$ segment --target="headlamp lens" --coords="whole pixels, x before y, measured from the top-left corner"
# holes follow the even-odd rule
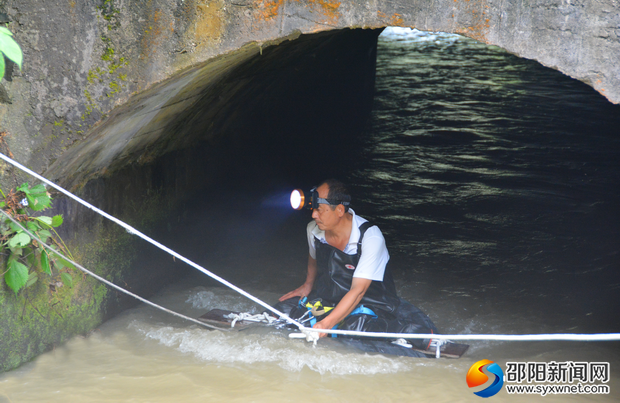
[[[291,194],[290,198],[291,206],[296,210],[300,210],[304,207],[305,197],[303,192],[299,189],[295,189]]]
[[[301,189],[297,189],[293,190],[290,196],[290,201],[292,208],[296,210],[300,210],[305,207],[309,209],[317,209],[319,206],[319,204],[325,204],[329,205],[334,206],[341,204],[345,207],[345,211],[348,211],[349,206],[351,202],[340,201],[336,199],[331,199],[319,198],[315,187],[309,191],[308,197]]]

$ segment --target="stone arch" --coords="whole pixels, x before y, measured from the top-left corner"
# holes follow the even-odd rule
[[[11,30],[24,49],[26,62],[23,72],[4,84],[10,103],[0,105],[3,128],[16,136],[9,141],[17,157],[44,172],[56,158],[67,161],[76,146],[91,149],[87,162],[73,162],[73,171],[52,167],[50,174],[70,177],[74,185],[95,174],[110,170],[110,154],[93,156],[92,147],[105,145],[118,151],[114,161],[146,161],[159,153],[182,147],[183,139],[154,144],[156,126],[170,127],[170,102],[186,103],[206,86],[213,88],[220,79],[245,62],[271,48],[281,48],[307,35],[343,30],[371,30],[393,25],[462,34],[486,43],[499,46],[522,57],[533,59],[589,84],[614,103],[620,101],[620,77],[616,61],[620,59],[617,23],[620,7],[615,0],[593,3],[565,0],[539,1],[473,0],[399,1],[394,2],[317,0],[155,0],[143,3],[115,0],[98,3],[69,2],[43,8],[35,1],[3,1]],[[137,119],[151,135],[133,137],[130,132],[136,128]],[[115,132],[108,139],[102,133],[106,130]],[[138,108],[149,109],[146,114],[136,113]],[[163,107],[155,116],[152,111]]]

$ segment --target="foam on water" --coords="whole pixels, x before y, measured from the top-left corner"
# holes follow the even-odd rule
[[[321,374],[329,373],[338,375],[353,374],[373,375],[378,374],[387,374],[410,370],[414,364],[411,360],[390,358],[378,355],[371,356],[367,354],[343,352],[335,350],[338,346],[333,343],[327,347],[314,347],[306,342],[289,340],[284,332],[263,328],[252,331],[230,332],[210,331],[194,327],[185,329],[147,324],[136,319],[128,326],[148,339],[155,340],[168,347],[173,348],[185,354],[189,354],[205,362],[223,364],[246,364],[273,363],[287,371],[299,372],[306,368]]]
[[[299,372],[306,368],[321,374],[359,374],[363,375],[388,374],[411,370],[413,366],[424,364],[405,359],[366,354],[348,350],[336,340],[324,340],[316,347],[305,341],[288,339],[288,331],[259,326],[241,331],[234,330],[230,332],[212,331],[192,325],[188,327],[181,323],[177,326],[168,326],[153,316],[147,314],[148,307],[135,309],[134,314],[126,317],[128,329],[139,334],[143,340],[153,340],[164,346],[192,356],[205,363],[234,366],[240,364],[273,364],[287,371]],[[225,288],[197,286],[183,293],[187,296],[183,311],[187,314],[196,316],[196,311],[203,312],[216,308],[244,312],[257,313],[264,310],[247,299]],[[168,292],[158,298],[165,305],[175,298],[175,292]],[[182,292],[180,285],[178,292]]]

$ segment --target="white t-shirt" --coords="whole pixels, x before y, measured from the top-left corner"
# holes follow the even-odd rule
[[[376,281],[383,281],[386,266],[390,258],[383,235],[377,226],[371,226],[365,233],[362,243],[362,254],[354,273],[353,277],[368,279]],[[359,226],[368,220],[356,215],[352,208],[347,211],[353,216],[352,223],[352,231],[348,243],[345,247],[344,252],[349,255],[353,255],[357,254],[357,245],[359,240],[360,234]],[[314,242],[315,237],[326,245],[325,232],[319,229],[314,219],[307,225],[307,234],[309,246],[309,253],[312,258],[316,260],[316,252]]]

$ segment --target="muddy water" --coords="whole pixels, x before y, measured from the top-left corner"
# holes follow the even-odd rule
[[[380,38],[376,104],[368,131],[359,135],[359,144],[337,176],[351,184],[357,213],[378,223],[386,236],[399,293],[428,313],[444,333],[487,333],[618,332],[620,216],[619,111],[586,86],[497,49],[451,35],[421,35],[414,32],[395,31]],[[284,402],[295,401],[330,402],[473,402],[481,400],[466,386],[465,375],[472,364],[483,359],[494,360],[505,370],[507,361],[544,362],[607,362],[611,363],[610,395],[510,395],[503,389],[492,401],[613,402],[620,397],[620,344],[616,342],[475,342],[460,360],[415,359],[366,354],[348,350],[334,340],[323,341],[315,347],[302,341],[290,341],[283,332],[262,327],[236,332],[213,332],[184,322],[148,307],[139,306],[105,323],[87,337],[76,338],[12,372],[0,375],[0,402]],[[177,235],[178,224],[172,225],[168,242],[192,259],[270,303],[302,281],[307,250],[303,229],[310,216],[303,213],[289,214],[280,206],[281,198],[270,185],[250,200],[233,186],[211,196]],[[253,303],[197,273],[163,290],[152,301],[196,318],[211,308],[259,312]]]
[[[333,340],[314,347],[304,341],[291,341],[281,332],[266,328],[223,333],[187,325],[151,308],[142,306],[109,321],[88,337],[79,337],[0,378],[0,402],[15,402],[255,402],[323,401],[328,402],[401,402],[431,400],[440,402],[479,401],[466,386],[465,373],[474,362],[486,358],[504,365],[506,360],[539,361],[612,361],[612,371],[620,361],[617,350],[608,344],[475,342],[465,357],[458,360],[416,359],[363,354],[345,349]],[[196,286],[200,279],[192,277],[165,290],[154,301],[187,314],[197,316],[215,306],[252,312],[255,307],[242,298],[220,287]],[[497,331],[517,333],[527,329],[515,322],[488,314],[481,314],[467,319],[454,318],[453,327],[462,331]],[[613,375],[610,384],[612,395],[592,396],[545,396],[546,401],[617,401],[618,377]],[[530,401],[533,396],[511,395],[501,392],[492,400],[521,402]],[[261,298],[275,298],[277,294],[250,288]]]

